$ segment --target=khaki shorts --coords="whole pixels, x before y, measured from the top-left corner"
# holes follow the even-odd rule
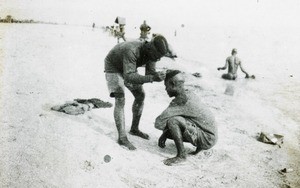
[[[200,128],[193,122],[187,118],[184,118],[186,123],[186,128],[183,133],[183,138],[192,144],[197,147],[201,147],[201,149],[208,149],[212,147],[215,144],[214,137],[213,135],[207,133]]]
[[[142,84],[138,84],[124,83],[124,79],[122,75],[123,74],[117,73],[105,73],[107,84],[110,95],[110,97],[114,97],[119,94],[119,97],[121,94],[121,96],[125,94],[124,90],[125,86],[131,91],[142,89]]]

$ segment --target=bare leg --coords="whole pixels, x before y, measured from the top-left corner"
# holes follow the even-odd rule
[[[162,148],[166,147],[165,146],[165,145],[167,138],[171,138],[171,136],[167,127],[163,130],[163,132],[158,141],[158,146]]]
[[[224,79],[230,80],[234,80],[237,78],[231,74],[223,74],[222,77]]]
[[[182,134],[183,130],[185,130],[184,118],[180,117],[175,117],[168,120],[167,125],[168,128],[173,140],[174,140],[177,150],[177,154],[175,157],[166,159],[164,162],[165,165],[170,165],[181,162],[185,160],[186,160],[186,155],[183,143],[183,138]]]
[[[143,111],[145,95],[144,91],[141,87],[141,89],[131,91],[135,98],[132,108],[132,111],[133,115],[131,129],[129,133],[133,135],[138,136],[145,139],[149,139],[149,135],[140,131],[139,128],[139,124],[141,116]]]
[[[194,155],[198,154],[202,149],[199,147],[198,146],[194,152],[190,152],[189,154]]]
[[[126,39],[124,35],[123,33],[122,38],[124,41],[125,43]]]
[[[130,150],[135,150],[136,148],[128,141],[127,136],[125,130],[125,119],[124,112],[125,98],[123,97],[119,98],[115,98],[114,116],[115,121],[118,132],[118,137],[119,135],[118,142],[119,144],[124,146],[128,148]]]

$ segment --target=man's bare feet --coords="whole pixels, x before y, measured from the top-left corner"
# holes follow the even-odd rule
[[[177,156],[175,157],[166,159],[165,161],[164,159],[164,164],[168,166],[172,166],[170,165],[175,164],[182,162],[186,160],[186,157],[185,156],[179,157],[181,156]]]
[[[198,146],[197,149],[193,152],[188,153],[191,155],[195,155],[198,154],[201,150],[200,146],[199,148]]]
[[[130,143],[132,142],[129,142],[127,138],[123,138],[118,140],[119,145],[125,146],[126,147],[130,150],[134,150],[137,148]]]
[[[130,130],[129,134],[130,133],[132,135],[138,136],[144,139],[150,140],[149,139],[149,135],[140,131],[141,130]]]

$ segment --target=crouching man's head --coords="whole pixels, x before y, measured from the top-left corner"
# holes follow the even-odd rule
[[[185,80],[183,76],[181,71],[177,70],[168,70],[166,73],[166,77],[164,82],[165,86],[165,89],[170,97],[175,97],[182,93],[185,90],[184,85]]]

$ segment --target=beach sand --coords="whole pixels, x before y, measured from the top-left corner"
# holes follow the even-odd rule
[[[211,110],[215,116],[219,131],[219,139],[216,146],[195,156],[188,156],[187,161],[173,166],[165,166],[162,161],[177,154],[173,140],[168,140],[164,149],[158,147],[157,142],[161,132],[153,127],[155,119],[168,105],[171,100],[167,95],[162,82],[144,85],[146,96],[144,112],[139,127],[150,135],[150,140],[144,140],[128,134],[129,140],[138,148],[134,152],[117,145],[117,133],[113,117],[113,108],[94,109],[82,115],[74,116],[49,110],[51,107],[78,98],[99,98],[114,104],[114,100],[109,97],[104,74],[104,59],[109,50],[116,44],[116,39],[103,32],[99,27],[94,30],[90,27],[65,25],[27,24],[0,24],[1,57],[0,94],[0,187],[179,187],[300,187],[299,177],[300,173],[300,135],[299,128],[300,97],[299,52],[300,40],[297,28],[290,28],[289,32],[284,32],[278,28],[246,27],[203,27],[200,32],[186,26],[177,31],[176,38],[168,28],[164,28],[166,37],[178,54],[176,62],[166,58],[157,63],[158,69],[174,68],[184,70],[187,76],[187,84],[189,89],[194,91]],[[245,80],[241,71],[237,80],[233,82],[220,79],[222,72],[217,71],[217,67],[222,66],[233,47],[237,48],[246,70],[255,75],[256,79]],[[284,142],[281,147],[260,142],[256,139],[260,132],[276,133],[284,136]],[[133,97],[127,89],[125,110],[126,120],[126,130],[129,131],[132,116],[131,109]],[[227,87],[233,88],[233,95],[224,94]],[[188,152],[196,149],[186,142],[185,147]],[[293,172],[279,173],[283,168],[292,168]],[[135,36],[135,31],[126,35],[132,40]],[[203,76],[199,78],[191,76],[197,71]],[[138,70],[143,73],[143,68]]]

